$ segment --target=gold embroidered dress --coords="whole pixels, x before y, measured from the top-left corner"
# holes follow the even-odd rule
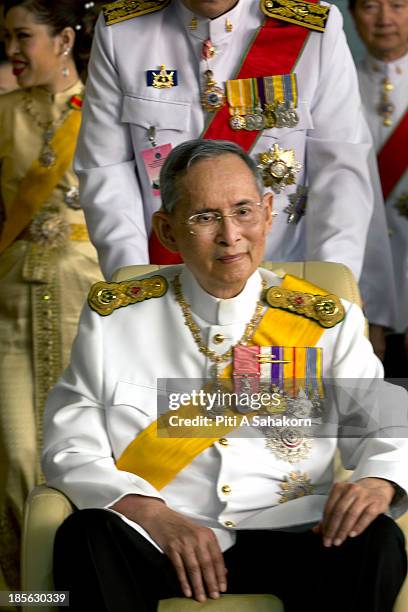
[[[72,155],[67,159],[66,167],[45,199],[40,199],[44,190],[36,179],[36,174],[31,174],[26,196],[29,211],[31,201],[39,200],[30,217],[23,210],[25,176],[35,168],[44,174],[58,167],[58,147],[51,142],[51,154],[56,153],[57,159],[53,169],[41,167],[38,161],[42,153],[47,152],[45,131],[47,124],[56,135],[61,131],[72,146],[59,148],[61,158],[74,148],[80,117],[80,106],[71,109],[68,105],[71,100],[78,101],[83,92],[83,84],[79,81],[68,90],[52,95],[41,87],[15,91],[0,97],[0,170],[1,174],[0,253],[0,588],[5,588],[1,583],[5,581],[12,588],[19,588],[18,575],[19,537],[24,502],[30,489],[41,480],[38,458],[42,435],[42,410],[47,393],[67,363],[79,313],[91,283],[101,277],[95,251],[87,235],[84,216],[79,206],[76,177],[72,169]],[[70,128],[73,120],[76,126]]]

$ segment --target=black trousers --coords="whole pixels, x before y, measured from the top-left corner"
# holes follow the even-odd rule
[[[386,336],[386,349],[384,359],[384,364],[385,376],[388,378],[408,379],[408,361],[405,350],[404,343],[404,334],[390,334]],[[402,381],[397,383],[402,384]],[[403,386],[407,386],[404,383]]]
[[[321,537],[310,531],[299,533],[263,530],[238,531],[236,544],[223,554],[227,569],[228,593],[273,593],[283,600],[286,612],[298,612],[309,609],[318,612],[391,612],[407,570],[404,536],[393,520],[381,514],[360,536],[348,540],[340,547],[323,548]],[[94,509],[78,511],[71,515],[57,531],[54,552],[54,576],[56,589],[70,591],[70,610],[80,611],[89,610],[100,612],[152,612],[157,610],[158,600],[173,597],[182,597],[175,572],[169,559],[112,512]]]

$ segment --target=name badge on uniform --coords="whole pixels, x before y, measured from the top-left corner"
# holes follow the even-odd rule
[[[142,157],[146,172],[149,178],[152,190],[154,196],[160,196],[160,184],[159,177],[161,168],[172,149],[172,144],[166,144],[145,149],[140,152]]]
[[[178,79],[177,70],[166,70],[165,65],[161,64],[158,70],[150,70],[146,71],[146,80],[147,86],[151,86],[157,89],[162,89],[171,88],[178,85]]]

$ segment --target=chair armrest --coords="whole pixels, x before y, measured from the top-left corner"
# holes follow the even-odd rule
[[[40,485],[32,490],[26,502],[23,531],[21,564],[22,576],[22,590],[34,591],[43,590],[53,590],[53,548],[55,535],[58,528],[62,523],[73,511],[74,507],[65,495],[56,489],[52,489],[44,485]]]

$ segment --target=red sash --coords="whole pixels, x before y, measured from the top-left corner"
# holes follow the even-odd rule
[[[380,177],[384,198],[386,200],[400,179],[404,174],[408,167],[408,109],[397,126],[395,128],[393,132],[384,144],[378,154],[378,162]]]
[[[255,35],[236,75],[237,79],[285,74],[292,72],[296,62],[304,46],[310,30],[301,26],[280,21],[274,19],[266,18]],[[260,131],[232,130],[229,124],[230,115],[228,105],[226,105],[217,111],[200,137],[204,139],[223,140],[232,141],[240,145],[244,150],[249,151],[259,136]],[[151,263],[162,264],[169,264],[180,263],[182,259],[178,253],[171,253],[162,245],[153,231],[149,241],[149,255]],[[311,0],[314,4],[317,0]]]

